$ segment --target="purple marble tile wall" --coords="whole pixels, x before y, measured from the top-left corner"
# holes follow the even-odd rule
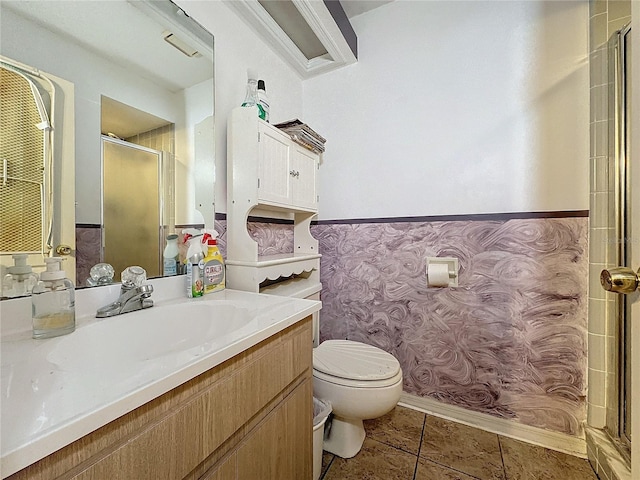
[[[293,226],[290,224],[285,224],[262,222],[248,222],[247,229],[250,235],[258,244],[258,251],[259,255],[270,255],[293,252],[294,247],[293,236]],[[219,235],[218,245],[223,256],[226,258],[226,220],[215,220],[215,228]]]
[[[214,228],[218,233],[218,237],[217,244],[222,256],[226,259],[227,255],[227,251],[226,247],[227,241],[226,233],[227,229],[227,224],[226,220],[214,220]]]
[[[101,227],[86,227],[76,226],[76,286],[84,286],[87,278],[89,278],[89,273],[92,266],[100,262],[101,242]]]
[[[405,392],[533,426],[574,435],[581,435],[581,423],[585,418],[588,257],[587,236],[588,218],[554,218],[496,221],[458,221],[436,222],[317,225],[311,230],[320,243],[322,293],[321,340],[340,338],[360,341],[380,347],[398,357],[403,371]],[[459,288],[427,288],[425,274],[426,256],[454,256],[460,260]]]

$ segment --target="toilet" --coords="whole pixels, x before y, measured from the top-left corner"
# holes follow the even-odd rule
[[[377,418],[391,411],[399,400],[402,389],[402,372],[398,360],[390,354],[376,347],[358,342],[346,340],[326,340],[313,350],[313,383],[314,395],[331,403],[333,415],[331,426],[324,439],[324,450],[343,458],[351,458],[359,452],[366,436],[362,420]]]

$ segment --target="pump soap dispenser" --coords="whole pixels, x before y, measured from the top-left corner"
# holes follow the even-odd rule
[[[27,264],[27,254],[13,254],[14,265],[7,268],[8,274],[3,278],[2,287],[2,296],[11,298],[31,295],[32,290],[38,281],[38,276],[32,271],[32,267]]]
[[[37,339],[50,338],[70,333],[75,330],[75,295],[73,283],[65,277],[65,273],[61,268],[62,258],[58,257],[45,258],[46,271],[42,272],[39,281],[32,291],[32,304],[33,338]]]

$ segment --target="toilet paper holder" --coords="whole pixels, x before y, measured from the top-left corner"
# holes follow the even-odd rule
[[[440,265],[444,265],[447,267],[448,275],[448,287],[458,287],[458,269],[459,265],[458,258],[450,257],[426,257],[426,268],[427,282],[428,286],[446,286],[441,284],[435,285],[431,285],[429,278],[429,266]]]

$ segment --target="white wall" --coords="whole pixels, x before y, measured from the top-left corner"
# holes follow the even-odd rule
[[[248,68],[254,69],[265,82],[271,106],[271,124],[302,116],[302,82],[299,76],[278,56],[226,5],[219,1],[179,0],[175,2],[189,15],[214,35],[215,41],[215,116],[216,142],[216,212],[227,212],[226,203],[226,143],[227,120],[232,109],[241,105],[245,97]]]
[[[588,123],[587,2],[420,2],[399,0],[351,20],[359,38],[359,63],[303,82],[226,4],[219,1],[178,0],[177,4],[215,36],[216,212],[226,212],[226,122],[230,111],[244,100],[247,68],[255,69],[265,81],[270,99],[272,124],[300,116],[329,140],[320,173],[320,219],[579,209],[588,209]],[[94,177],[88,172],[78,177],[78,196],[89,184],[81,180]],[[84,218],[79,209],[78,222],[95,223],[95,218]],[[3,39],[12,36],[3,18]],[[93,108],[88,102],[77,104],[79,110]]]
[[[359,41],[359,63],[304,82],[304,120],[329,140],[320,171],[320,219],[328,219],[588,209],[589,86],[588,79],[588,2],[495,2],[491,1],[447,2],[399,0],[351,19]]]
[[[214,186],[210,181],[215,178],[215,166],[213,160],[215,156],[215,146],[213,120],[211,107],[214,103],[215,84],[212,78],[201,83],[184,90],[186,120],[184,132],[176,131],[176,138],[183,134],[191,138],[185,143],[186,149],[184,158],[191,159],[189,163],[177,161],[175,174],[176,182],[176,200],[182,200],[176,203],[176,225],[193,224],[203,224],[213,226],[214,218],[213,206],[214,198]],[[194,208],[197,202],[202,202],[202,206]],[[202,128],[205,124],[211,128]],[[194,132],[193,136],[188,132]]]

